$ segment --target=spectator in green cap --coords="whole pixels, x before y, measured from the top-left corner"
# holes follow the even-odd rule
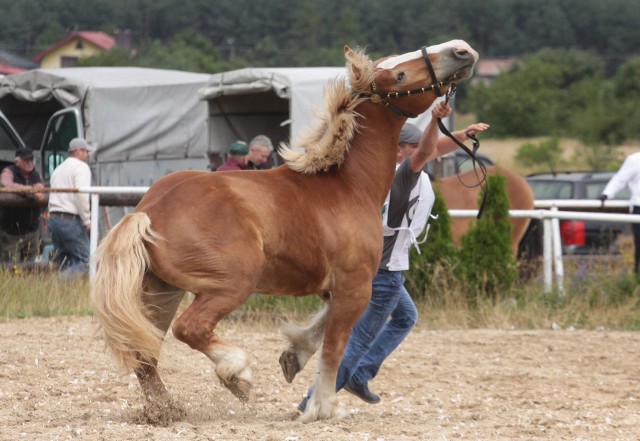
[[[219,167],[218,167],[217,171],[242,170],[247,169],[246,161],[246,157],[249,152],[248,146],[246,142],[238,140],[231,144],[227,155],[227,159],[225,163]]]

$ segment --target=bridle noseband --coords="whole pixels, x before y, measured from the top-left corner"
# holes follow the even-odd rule
[[[384,94],[379,94],[376,89],[375,80],[371,85],[372,92],[355,92],[361,97],[369,99],[373,103],[379,103],[400,116],[410,118],[414,118],[418,116],[407,112],[401,109],[397,106],[388,101],[392,98],[395,99],[402,97],[423,93],[433,90],[438,98],[444,95],[441,90],[442,87],[450,86],[445,98],[445,102],[449,103],[449,99],[456,93],[456,75],[444,81],[438,81],[430,59],[429,59],[426,46],[422,46],[421,52],[432,81],[430,85],[415,89],[399,92],[391,92]],[[478,164],[481,176],[477,176],[479,181],[477,185],[467,185],[461,181],[464,186],[470,188],[477,186],[483,187],[483,196],[477,216],[478,220],[482,215],[487,197],[487,187],[483,185],[487,178],[486,166],[475,154],[479,148],[480,142],[475,136],[467,134],[467,137],[473,141],[473,149],[471,149],[455,138],[443,123],[440,117],[437,121],[440,131],[466,152],[472,160],[474,164],[474,170],[476,169],[475,164]]]

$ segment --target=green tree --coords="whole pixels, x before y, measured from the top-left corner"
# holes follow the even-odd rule
[[[468,106],[475,110],[479,119],[492,122],[492,135],[497,136],[519,136],[524,137],[554,135],[566,135],[574,110],[590,106],[591,96],[583,93],[585,82],[592,82],[596,78],[602,78],[604,63],[592,54],[574,50],[555,50],[545,49],[525,58],[522,64],[516,66],[510,71],[500,76],[489,86],[480,84],[470,88]]]
[[[511,246],[511,226],[508,213],[509,205],[505,189],[506,179],[498,174],[488,176],[487,185],[487,197],[482,217],[471,227],[466,235],[462,237],[462,246],[460,252],[460,272],[465,282],[470,304],[474,305],[478,296],[482,296],[494,298],[500,293],[510,292],[517,279],[517,263],[512,255]]]
[[[611,101],[615,106],[620,115],[620,121],[624,138],[640,139],[640,112],[640,106],[637,105],[640,101],[640,56],[633,56],[626,60],[620,67],[612,79],[613,88]]]
[[[562,159],[562,155],[563,151],[557,137],[553,137],[549,139],[536,144],[529,142],[520,146],[514,158],[516,163],[525,167],[534,168],[538,171],[547,171],[554,173],[565,163]]]
[[[54,44],[65,37],[66,33],[65,29],[61,26],[59,22],[55,21],[51,23],[50,22],[49,26],[39,33],[35,40],[35,44],[36,48],[46,48]]]
[[[435,298],[439,294],[438,287],[450,285],[452,274],[452,270],[458,263],[458,251],[453,242],[451,227],[451,221],[446,204],[440,193],[436,189],[436,197],[432,210],[432,214],[438,217],[429,221],[427,241],[419,245],[420,253],[413,247],[410,253],[410,270],[406,272],[407,287],[409,291],[416,300],[424,300],[427,295]],[[436,273],[441,280],[433,280]]]

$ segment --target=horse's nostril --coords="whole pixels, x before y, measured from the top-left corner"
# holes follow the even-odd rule
[[[456,48],[454,51],[454,56],[459,59],[462,60],[468,60],[473,58],[473,55],[468,49],[464,48]]]

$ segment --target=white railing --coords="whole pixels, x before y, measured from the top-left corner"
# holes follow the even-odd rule
[[[626,223],[640,223],[640,215],[611,213],[602,213],[571,211],[559,211],[558,207],[587,208],[601,208],[601,202],[589,200],[546,200],[542,201],[535,201],[534,206],[548,209],[520,210],[509,210],[509,217],[541,219],[543,226],[543,278],[545,292],[551,292],[553,288],[554,272],[558,291],[560,295],[564,295],[564,270],[559,221],[566,220],[604,221]],[[449,210],[450,217],[476,217],[479,210]],[[629,207],[629,203],[624,201],[606,201],[605,207],[614,208]]]
[[[99,199],[101,194],[138,194],[143,195],[148,191],[149,187],[106,187],[89,187],[79,188],[77,192],[84,193],[89,193],[91,196],[91,218],[90,241],[90,280],[92,284],[95,278],[96,270],[96,263],[93,257],[97,248],[99,232]]]
[[[559,295],[564,295],[564,271],[560,233],[559,220],[578,220],[629,223],[640,223],[640,215],[611,213],[606,213],[571,211],[561,211],[557,208],[601,208],[601,202],[597,200],[539,200],[534,203],[535,210],[509,210],[510,217],[541,219],[543,226],[543,278],[545,292],[551,292],[553,288],[554,274]],[[93,256],[97,247],[99,231],[99,198],[101,194],[145,194],[149,187],[86,187],[77,189],[81,193],[89,193],[91,197],[91,221],[90,244],[91,256]],[[448,211],[451,217],[477,217],[478,210],[459,210],[453,209]],[[605,207],[614,208],[624,208],[629,207],[629,202],[612,200],[605,202]],[[91,280],[95,278],[96,266],[95,260],[91,258],[90,269]]]

